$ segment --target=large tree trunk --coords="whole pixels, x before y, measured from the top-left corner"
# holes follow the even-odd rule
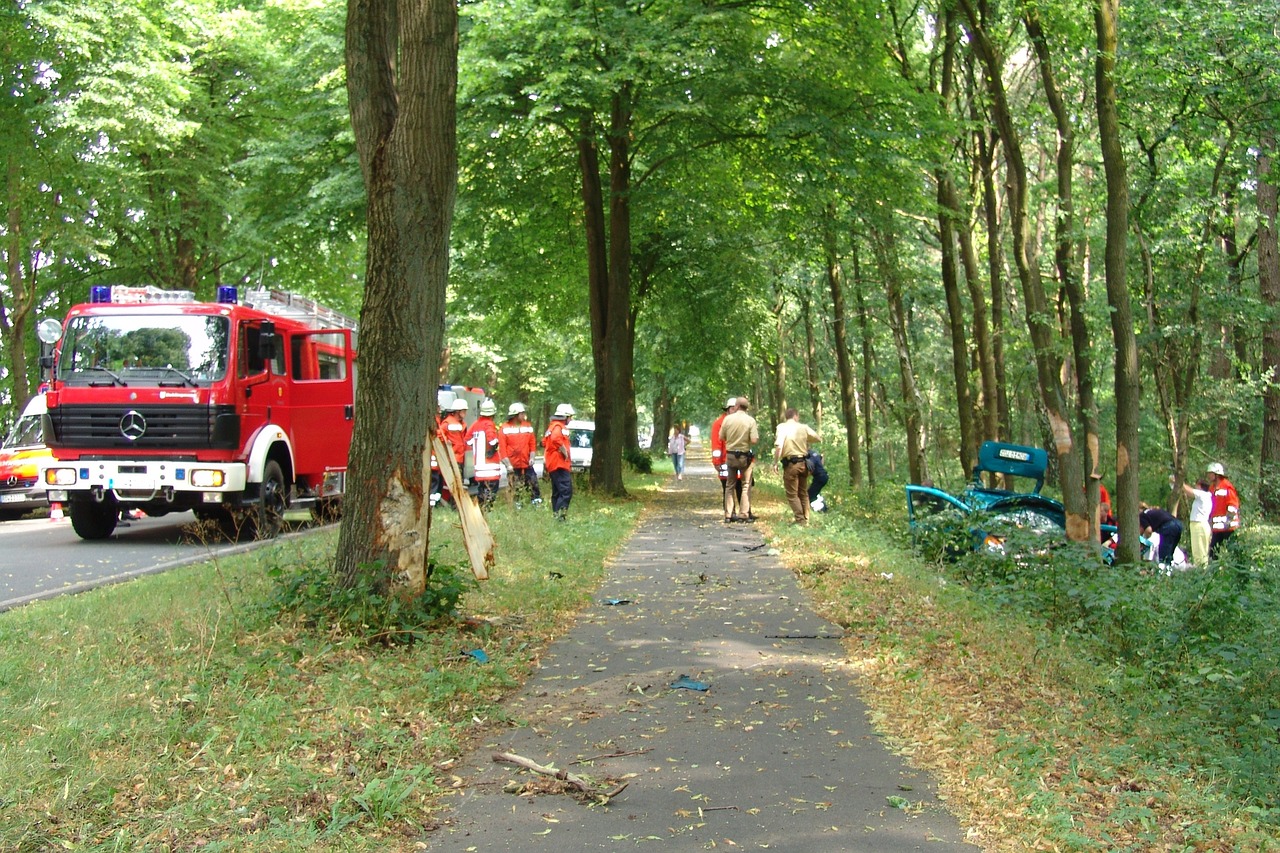
[[[1126,168],[1121,141],[1114,77],[1117,36],[1118,0],[1097,0],[1094,8],[1098,53],[1095,66],[1096,99],[1098,107],[1100,141],[1104,164],[1107,190],[1106,219],[1105,277],[1115,350],[1116,450],[1116,493],[1113,497],[1120,538],[1116,553],[1117,563],[1136,563],[1140,556],[1138,523],[1139,507],[1139,440],[1140,384],[1137,344],[1133,326],[1132,306],[1126,279],[1126,245],[1129,201]]]
[[[631,391],[634,344],[630,299],[631,249],[629,196],[630,192],[629,140],[631,115],[629,86],[614,94],[608,141],[610,147],[608,225],[606,219],[594,118],[581,118],[577,137],[587,250],[589,298],[595,387],[595,437],[590,479],[592,490],[616,496],[626,495],[622,477],[622,459],[627,401]]]
[[[425,589],[430,512],[426,485],[438,366],[442,351],[450,227],[455,199],[457,166],[455,116],[457,65],[457,16],[453,0],[429,0],[403,5],[391,0],[349,0],[346,30],[347,81],[353,128],[367,195],[368,251],[365,294],[361,316],[361,365],[345,505],[335,564],[339,578],[347,584],[382,562],[409,596]]]
[[[1264,393],[1264,418],[1260,457],[1260,474],[1258,494],[1260,512],[1270,521],[1280,521],[1280,324],[1277,320],[1277,310],[1280,306],[1280,253],[1277,238],[1277,178],[1273,171],[1276,148],[1276,135],[1274,129],[1267,129],[1259,148],[1257,201],[1259,213],[1258,242],[1259,287],[1261,300],[1268,308],[1272,321],[1265,326],[1262,344],[1262,374],[1267,380]]]
[[[849,356],[845,306],[841,270],[838,256],[834,209],[830,207],[827,211],[823,245],[826,276],[832,300],[833,342],[835,349],[840,396],[842,421],[846,432],[846,458],[851,485],[859,485],[861,481],[861,461],[859,455],[859,434],[857,414],[855,407],[855,379]]]
[[[1055,267],[1060,285],[1067,297],[1070,309],[1070,333],[1076,380],[1078,418],[1084,437],[1085,502],[1090,536],[1097,542],[1099,535],[1101,474],[1099,470],[1100,440],[1099,416],[1094,393],[1091,342],[1085,315],[1085,293],[1074,262],[1074,251],[1076,226],[1073,195],[1074,139],[1073,121],[1062,96],[1038,12],[1033,7],[1026,7],[1024,22],[1035,51],[1047,100],[1056,125],[1058,144],[1055,161],[1057,181],[1057,214],[1055,218]]]
[[[963,477],[967,476],[976,462],[977,445],[969,372],[970,359],[966,328],[966,316],[958,283],[956,223],[962,216],[951,172],[940,167],[934,174],[938,207],[938,231],[941,261],[941,277],[946,304],[951,343],[953,383],[955,387],[959,433],[959,460]],[[945,13],[944,37],[939,97],[942,111],[949,114],[953,107],[956,36],[956,11],[949,4]]]
[[[1003,64],[969,0],[961,0],[971,27],[972,43],[985,68],[992,118],[999,130],[1006,161],[1006,175],[1009,188],[1014,259],[1023,293],[1027,323],[1034,351],[1039,388],[1052,439],[1050,450],[1055,454],[1067,522],[1067,534],[1072,540],[1085,541],[1091,537],[1085,503],[1083,476],[1060,373],[1061,362],[1056,353],[1056,333],[1034,253],[1028,209],[1029,184],[1019,138],[1001,76]]]

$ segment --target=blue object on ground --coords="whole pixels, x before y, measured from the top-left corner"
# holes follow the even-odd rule
[[[674,689],[687,689],[702,692],[708,691],[710,686],[708,683],[692,680],[688,675],[682,675],[669,686]]]
[[[475,649],[465,653],[479,663],[485,663],[489,662],[489,657],[485,651],[481,649]]]
[[[621,598],[608,598],[610,599],[605,599],[603,603],[607,605],[625,605],[631,603],[631,599]]]

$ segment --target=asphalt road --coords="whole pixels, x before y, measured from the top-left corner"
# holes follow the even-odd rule
[[[80,540],[67,520],[36,519],[0,522],[0,610],[6,610],[33,601],[76,592],[232,552],[256,547],[259,543],[237,543],[224,540],[202,542],[188,531],[195,518],[187,511],[161,517],[122,521],[110,539],[92,542]]]

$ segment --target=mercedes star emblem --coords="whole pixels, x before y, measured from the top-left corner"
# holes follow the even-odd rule
[[[120,430],[122,435],[129,441],[135,441],[140,438],[145,434],[147,426],[146,421],[143,415],[135,410],[130,410],[123,415],[120,421]]]

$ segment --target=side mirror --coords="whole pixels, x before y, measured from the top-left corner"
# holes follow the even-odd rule
[[[266,320],[261,323],[258,344],[260,358],[263,364],[270,364],[275,358],[278,339],[273,321]]]

